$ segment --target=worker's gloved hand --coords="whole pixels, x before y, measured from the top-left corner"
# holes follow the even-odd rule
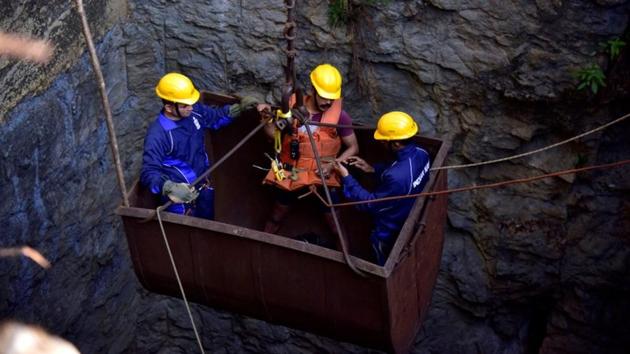
[[[199,192],[190,185],[186,183],[176,183],[172,181],[168,180],[163,184],[163,194],[167,196],[172,202],[177,203],[187,203],[191,202],[197,198]]]
[[[240,103],[237,103],[230,106],[229,111],[229,116],[233,118],[237,118],[245,111],[255,108],[258,104],[259,100],[250,96],[246,96],[241,99]]]

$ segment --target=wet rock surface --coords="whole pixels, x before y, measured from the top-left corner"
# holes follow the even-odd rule
[[[475,162],[533,150],[584,132],[628,112],[628,50],[613,63],[599,51],[599,43],[628,32],[628,1],[394,1],[366,8],[356,27],[329,28],[326,1],[309,0],[298,3],[297,78],[306,84],[309,70],[322,61],[333,62],[344,74],[345,106],[356,121],[373,124],[380,113],[395,109],[411,113],[426,134],[440,137],[452,143],[448,164]],[[111,212],[120,201],[97,87],[85,52],[80,58],[80,31],[73,13],[3,4],[14,16],[3,19],[1,24],[43,34],[59,16],[75,19],[52,39],[69,49],[46,68],[0,62],[0,84],[20,90],[2,93],[0,140],[6,144],[0,156],[0,222],[4,234],[2,247],[27,244],[42,251],[54,266],[45,271],[26,259],[0,258],[0,316],[38,324],[76,344],[83,353],[180,353],[196,351],[197,345],[182,301],[144,292],[134,276],[119,219]],[[413,353],[624,353],[630,346],[630,333],[624,321],[630,314],[630,213],[628,167],[542,180],[528,184],[451,195],[449,201],[447,238],[431,310],[417,338]],[[192,77],[197,85],[214,91],[257,94],[271,100],[278,99],[282,81],[284,2],[171,2],[141,0],[85,4],[97,30],[99,55],[106,78],[128,185],[138,176],[144,133],[160,107],[152,89],[161,75],[168,71],[181,71]],[[193,304],[206,350],[216,353],[255,352],[285,353],[366,352],[370,350]],[[489,183],[628,158],[628,122],[544,153],[501,164],[450,171],[449,187]],[[593,62],[599,63],[606,71],[608,86],[597,95],[575,90],[574,71]],[[357,53],[350,44],[359,37],[363,41]],[[115,26],[106,11],[119,15]],[[353,66],[353,55],[360,58],[361,67]],[[38,13],[29,24],[24,15]],[[369,93],[361,89],[361,82],[369,84]]]
[[[58,74],[65,72],[70,66],[74,65],[84,49],[79,17],[75,10],[75,1],[52,0],[44,2],[30,1],[1,1],[0,6],[0,29],[6,32],[24,35],[49,40],[55,47],[51,60],[47,64],[38,66],[31,63],[0,58],[0,86],[6,88],[0,92],[0,101],[4,103],[0,108],[0,122],[5,122],[7,113],[11,109],[27,95],[40,93],[51,85],[56,78]],[[84,5],[89,16],[98,20],[92,22],[92,31],[95,36],[100,37],[115,23],[119,21],[127,15],[126,0],[95,1],[91,0],[84,0]]]

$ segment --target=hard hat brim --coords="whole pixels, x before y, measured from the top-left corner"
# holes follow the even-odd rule
[[[418,127],[416,123],[414,121],[414,126],[412,130],[406,134],[392,137],[393,136],[388,136],[381,134],[377,129],[374,133],[374,139],[377,140],[393,141],[400,140],[404,140],[410,138],[414,136],[418,133]]]
[[[183,99],[178,101],[178,103],[186,104],[188,105],[192,105],[196,103],[199,100],[200,96],[200,92],[196,89],[194,89],[192,96],[188,99]]]
[[[314,82],[313,85],[318,95],[323,98],[333,100],[339,99],[341,96],[341,88],[335,92],[331,93],[321,88],[317,85]]]
[[[191,97],[187,98],[176,98],[164,96],[159,90],[157,86],[155,90],[157,96],[168,101],[188,105],[192,105],[194,104],[199,100],[200,96],[200,92],[196,89],[193,90]]]
[[[374,139],[377,140],[390,140],[389,137],[387,137],[383,135],[378,131],[375,131],[374,134]]]

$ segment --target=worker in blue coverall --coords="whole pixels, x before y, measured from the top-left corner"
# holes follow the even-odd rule
[[[374,139],[382,142],[385,147],[396,156],[395,160],[388,164],[376,164],[372,166],[362,159],[356,156],[351,156],[344,159],[338,159],[335,168],[342,177],[343,191],[346,198],[353,201],[368,201],[385,197],[399,196],[420,193],[429,179],[430,159],[429,154],[410,139],[418,132],[418,126],[411,116],[403,112],[394,111],[383,115],[378,122],[377,129],[374,134]],[[362,204],[357,205],[359,210],[367,212],[373,216],[375,226],[370,235],[370,239],[377,264],[384,265],[400,231],[415,201],[415,197],[394,200]],[[348,171],[344,164],[355,167],[365,172],[374,174],[377,179],[376,188],[371,192],[362,187],[354,177]]]
[[[190,184],[206,171],[211,164],[206,153],[204,140],[206,129],[217,130],[229,124],[244,111],[256,107],[258,101],[251,97],[244,97],[240,103],[218,107],[211,107],[198,102],[200,94],[188,77],[178,73],[169,73],[161,78],[156,88],[156,95],[162,99],[163,107],[157,119],[149,126],[144,143],[143,164],[140,179],[141,183],[153,193],[161,196],[162,204],[170,199],[173,203],[166,210],[170,212],[189,215],[214,220],[214,190],[207,181],[197,190]]]

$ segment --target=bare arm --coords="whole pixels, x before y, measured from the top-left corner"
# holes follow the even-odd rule
[[[344,145],[345,145],[346,149],[339,155],[338,160],[344,160],[349,157],[352,156],[358,155],[359,151],[359,147],[358,142],[356,136],[353,131],[353,133],[347,136],[341,138]]]
[[[359,150],[358,143],[356,136],[353,132],[352,134],[345,137],[341,137],[342,142],[346,148],[340,155],[336,160],[345,160],[347,157],[352,156],[357,154]],[[330,162],[323,163],[323,173],[326,178],[328,177],[332,169],[334,164]]]

